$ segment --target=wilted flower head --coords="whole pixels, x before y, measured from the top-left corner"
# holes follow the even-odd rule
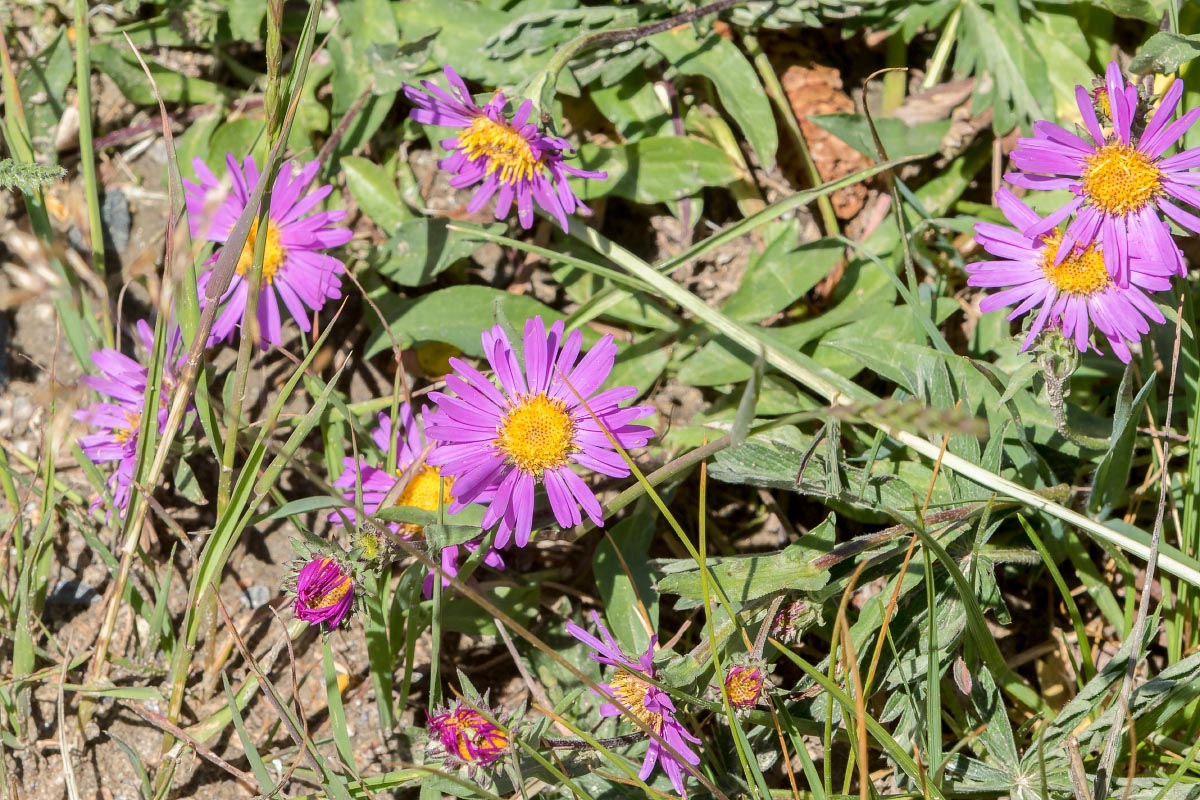
[[[661,764],[677,793],[685,794],[682,761],[694,765],[699,764],[699,756],[690,746],[701,741],[685,729],[676,717],[676,709],[669,695],[646,678],[657,679],[653,661],[653,654],[657,636],[652,637],[647,651],[636,660],[625,654],[613,636],[601,622],[597,612],[592,612],[592,619],[601,638],[595,637],[573,622],[566,623],[566,631],[594,651],[590,657],[599,663],[615,667],[616,671],[608,684],[598,684],[605,696],[621,703],[604,702],[600,710],[601,716],[612,717],[625,714],[634,716],[658,735],[651,738],[639,777],[644,781],[650,776],[656,764]],[[663,746],[664,741],[671,749]]]
[[[353,608],[356,586],[350,570],[342,565],[332,556],[314,555],[306,561],[295,576],[295,592],[294,613],[297,618],[315,625],[325,624],[329,631],[339,626],[348,616]]]
[[[997,203],[1016,230],[989,223],[977,223],[975,236],[986,251],[1001,260],[966,264],[970,286],[1004,289],[982,300],[979,308],[986,312],[1016,304],[1008,319],[1014,319],[1038,307],[1022,349],[1027,351],[1047,326],[1058,326],[1082,353],[1090,348],[1092,325],[1105,337],[1121,361],[1130,361],[1129,343],[1138,342],[1149,329],[1148,320],[1162,324],[1164,317],[1146,293],[1168,289],[1174,266],[1145,256],[1140,238],[1133,239],[1132,255],[1127,261],[1128,287],[1119,288],[1106,266],[1100,242],[1074,246],[1065,256],[1066,237],[1055,228],[1032,237],[1020,232],[1041,228],[1041,219],[1005,188],[997,192]],[[1146,225],[1164,229],[1165,224],[1155,218]]]
[[[617,350],[610,336],[604,336],[581,360],[582,334],[577,329],[564,337],[564,322],[555,322],[547,333],[542,319],[534,316],[524,326],[523,364],[500,325],[483,333],[484,352],[501,388],[461,359],[450,359],[456,372],[445,379],[449,393],[435,392],[430,395],[438,410],[430,415],[427,433],[438,444],[428,460],[455,480],[455,500],[449,509],[453,514],[470,502],[489,502],[482,524],[485,530],[497,525],[496,546],[503,549],[514,536],[517,546],[524,547],[531,536],[536,486],[543,485],[557,523],[565,528],[582,523],[581,508],[596,525],[604,525],[603,511],[594,493],[572,469],[573,464],[614,478],[630,475],[628,466],[614,447],[609,435],[627,449],[646,445],[654,431],[632,422],[653,412],[646,406],[622,408],[619,404],[637,395],[636,387],[620,387],[595,394],[611,372]]]
[[[327,300],[341,298],[339,274],[346,271],[341,261],[320,251],[346,244],[352,237],[352,231],[333,225],[345,217],[343,210],[308,213],[333,190],[328,184],[306,193],[320,166],[315,160],[299,168],[289,162],[280,169],[272,189],[257,314],[258,334],[262,343],[282,344],[281,301],[303,332],[311,330],[310,311],[319,311]],[[232,187],[227,193],[214,173],[198,158],[192,162],[200,182],[184,181],[190,236],[224,244],[261,178],[254,159],[248,156],[240,166],[231,153],[225,160]],[[259,228],[256,219],[240,255],[231,281],[224,295],[208,341],[210,345],[229,339],[242,321],[248,300],[249,283],[245,277],[251,272]],[[213,273],[211,269],[200,277],[199,288],[202,302]]]
[[[731,704],[737,709],[749,709],[755,707],[761,700],[766,680],[765,670],[761,665],[752,663],[733,664],[726,672],[725,683],[725,689]]]
[[[101,374],[81,378],[83,383],[111,401],[99,402],[73,413],[75,418],[102,430],[80,437],[80,448],[95,463],[118,462],[117,467],[107,484],[113,496],[113,507],[122,515],[128,507],[131,495],[149,371],[149,367],[114,349],[106,348],[91,354],[91,359]],[[173,390],[181,360],[182,337],[177,326],[172,324],[167,335],[166,350],[157,415],[160,432],[166,424],[169,398]],[[145,320],[135,323],[143,357],[148,359],[154,345],[153,331]],[[102,499],[98,496],[92,503],[92,511],[99,507]]]
[[[333,485],[344,490],[343,497],[351,506],[332,513],[329,520],[339,526],[347,519],[356,526],[361,524],[355,507],[356,487],[360,487],[363,512],[370,515],[376,514],[403,474],[411,475],[395,501],[395,505],[414,508],[429,512],[437,512],[440,506],[452,506],[453,498],[454,478],[442,475],[440,468],[429,465],[425,459],[426,443],[422,437],[420,420],[408,403],[399,406],[400,429],[395,429],[389,416],[383,413],[378,414],[378,425],[371,434],[380,463],[386,463],[388,453],[395,449],[397,467],[395,473],[373,466],[364,459],[344,458],[344,470]],[[464,553],[474,552],[479,546],[479,542],[469,542],[462,545],[451,545],[441,549],[442,570],[450,577],[457,576],[460,559]],[[394,534],[411,541],[423,540],[423,527],[415,523],[388,521],[377,523],[384,525]],[[504,561],[497,550],[489,548],[482,562],[496,569],[504,569]],[[427,582],[427,594],[432,584],[432,575]],[[442,582],[448,586],[448,577]]]
[[[509,752],[511,745],[509,733],[478,710],[459,699],[453,704],[433,713],[428,720],[427,730],[434,753],[442,756],[452,763],[465,766],[472,770],[489,767]],[[498,715],[489,708],[490,717],[498,720]]]
[[[573,194],[567,177],[604,178],[607,173],[583,170],[564,164],[563,157],[573,151],[564,139],[547,135],[529,120],[533,109],[532,101],[524,101],[510,120],[504,113],[507,98],[499,91],[483,108],[477,105],[462,79],[451,67],[445,66],[445,74],[450,87],[449,93],[430,81],[422,81],[423,91],[411,86],[405,86],[405,96],[415,105],[410,116],[419,123],[461,129],[456,136],[440,142],[451,154],[439,162],[439,166],[454,175],[450,184],[457,189],[480,184],[467,209],[473,213],[481,209],[493,196],[497,197],[495,218],[505,219],[515,199],[520,225],[529,229],[533,222],[533,206],[535,202],[567,229],[567,216],[577,211],[590,213],[586,206]]]
[[[1072,214],[1079,211],[1064,231],[1052,265],[1059,266],[1079,250],[1092,248],[1094,242],[1115,285],[1122,290],[1131,284],[1131,259],[1137,254],[1144,260],[1161,262],[1172,273],[1184,274],[1184,259],[1160,213],[1188,230],[1200,234],[1200,218],[1176,204],[1200,208],[1200,175],[1189,171],[1200,164],[1200,147],[1164,158],[1164,154],[1200,119],[1200,108],[1189,110],[1179,120],[1171,121],[1185,89],[1179,79],[1174,82],[1147,123],[1143,117],[1136,85],[1125,81],[1115,61],[1108,66],[1104,89],[1093,94],[1080,85],[1076,87],[1077,103],[1091,142],[1048,121],[1035,122],[1033,138],[1023,138],[1010,158],[1020,171],[1004,176],[1011,184],[1032,189],[1070,189],[1076,197],[1057,211],[1020,229],[1032,241],[1047,235]],[[1097,105],[1110,124],[1104,128],[1096,112]]]

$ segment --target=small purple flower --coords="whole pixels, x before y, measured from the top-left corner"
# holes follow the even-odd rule
[[[726,673],[725,682],[725,690],[729,698],[730,703],[736,710],[743,711],[754,708],[761,700],[766,682],[765,668],[759,663],[741,663],[730,666]]]
[[[421,124],[462,128],[456,137],[441,141],[442,147],[453,152],[438,163],[441,168],[454,174],[450,184],[458,189],[480,184],[467,207],[471,214],[479,211],[493,196],[497,197],[495,217],[502,220],[507,216],[515,198],[520,224],[527,229],[532,226],[534,202],[557,220],[563,229],[567,230],[569,214],[591,212],[574,194],[568,185],[568,176],[601,179],[607,176],[605,172],[581,170],[564,163],[564,155],[574,152],[568,142],[561,138],[547,135],[529,120],[533,107],[531,100],[524,101],[510,121],[503,112],[507,100],[500,91],[482,108],[477,105],[459,75],[447,65],[444,71],[450,86],[449,93],[430,81],[422,81],[424,91],[411,86],[405,86],[405,95],[415,107],[409,116]]]
[[[73,417],[101,430],[81,437],[80,446],[87,457],[96,463],[117,462],[117,467],[107,483],[113,497],[113,507],[122,516],[128,507],[131,497],[145,394],[149,378],[149,367],[114,349],[107,348],[91,353],[92,362],[101,374],[82,378],[83,383],[112,402],[99,402],[75,412]],[[166,424],[169,399],[182,358],[181,348],[182,340],[178,327],[172,324],[168,334],[164,372],[162,378],[157,416],[160,432]],[[154,338],[151,327],[144,320],[136,323],[137,334],[145,355],[153,352]],[[101,505],[101,497],[97,496],[90,507],[94,511]]]
[[[489,767],[510,751],[511,745],[509,734],[478,710],[459,700],[452,705],[436,711],[429,717],[427,728],[431,743],[440,755],[453,763],[465,766],[472,770]]]
[[[394,431],[390,417],[382,412],[378,416],[378,426],[371,434],[381,460],[385,462],[390,449],[397,448],[397,470],[394,475],[361,459],[343,458],[344,471],[332,485],[345,490],[342,497],[352,506],[334,512],[329,519],[336,525],[342,525],[345,518],[357,526],[359,519],[354,507],[356,486],[361,486],[363,511],[368,515],[376,513],[401,476],[423,459],[426,445],[421,436],[421,426],[410,405],[404,402],[399,408],[400,431]],[[449,507],[454,499],[451,492],[454,482],[449,476],[442,480],[441,469],[421,462],[396,500],[396,505],[436,512],[441,504]],[[449,577],[457,576],[459,564],[464,552],[473,553],[479,548],[479,541],[442,547],[441,556],[442,567],[447,576],[442,585],[449,585]],[[388,529],[408,540],[423,539],[423,526],[414,523],[386,522]],[[503,569],[505,565],[499,552],[490,548],[482,562],[496,569]],[[432,575],[427,580],[426,593],[431,592]]]
[[[315,625],[324,623],[329,630],[336,628],[347,618],[353,606],[355,598],[355,585],[351,574],[332,557],[311,557],[298,572],[295,579],[295,592],[294,613],[297,618]]]
[[[626,655],[610,632],[605,628],[596,612],[592,612],[592,618],[601,638],[595,637],[573,622],[566,623],[566,631],[593,650],[591,658],[599,663],[616,667],[617,671],[607,684],[599,684],[603,697],[621,703],[605,702],[599,711],[604,718],[631,714],[657,734],[650,742],[639,776],[643,781],[648,778],[657,763],[661,764],[677,793],[685,795],[683,771],[680,760],[692,765],[700,764],[700,757],[690,746],[701,741],[685,729],[677,719],[675,706],[667,693],[644,678],[657,679],[653,663],[653,652],[658,637],[653,636],[646,652],[637,661]],[[664,748],[662,742],[666,742],[672,750]]]
[[[428,460],[455,480],[455,500],[449,509],[453,514],[471,502],[490,502],[482,523],[485,530],[497,525],[496,547],[505,548],[514,535],[517,546],[526,546],[531,535],[536,485],[543,484],[557,523],[566,528],[582,523],[581,508],[598,527],[604,525],[603,511],[594,493],[572,468],[572,463],[611,477],[628,477],[629,468],[610,440],[611,435],[625,450],[646,445],[654,432],[648,427],[631,423],[653,412],[647,405],[622,408],[619,404],[636,396],[636,387],[619,387],[595,394],[612,370],[617,349],[610,336],[604,336],[581,360],[582,334],[577,329],[564,337],[564,322],[554,322],[548,334],[541,317],[530,318],[524,328],[524,364],[520,362],[502,327],[498,326],[482,334],[484,352],[502,390],[472,366],[455,357],[449,361],[457,372],[445,378],[450,393],[435,392],[429,395],[439,408],[430,416],[427,434],[438,444]]]
[[[1164,317],[1146,293],[1168,289],[1174,266],[1142,255],[1146,250],[1135,236],[1127,269],[1130,285],[1119,289],[1106,266],[1100,243],[1074,246],[1072,251],[1062,256],[1066,237],[1053,227],[1033,237],[1021,231],[1042,229],[1042,219],[1005,188],[996,193],[998,205],[1016,230],[990,223],[977,223],[976,238],[986,251],[1001,260],[966,264],[970,286],[1004,289],[983,299],[980,307],[985,313],[1017,303],[1008,318],[1013,320],[1036,307],[1040,307],[1021,349],[1027,350],[1043,330],[1052,325],[1060,328],[1081,353],[1089,349],[1092,325],[1103,334],[1119,358],[1126,363],[1132,357],[1127,343],[1136,342],[1150,329],[1146,319],[1162,324]],[[1166,224],[1154,218],[1148,225],[1164,229]]]
[[[333,225],[346,216],[342,209],[309,214],[333,189],[327,184],[305,194],[320,166],[315,160],[300,168],[290,163],[281,167],[271,194],[261,286],[256,313],[261,345],[282,343],[280,300],[304,333],[310,331],[309,311],[319,311],[327,300],[341,298],[340,276],[346,269],[340,260],[320,252],[346,243],[354,236],[350,230]],[[192,162],[200,182],[184,181],[189,227],[193,238],[224,244],[261,178],[253,158],[247,157],[240,167],[232,154],[225,157],[233,189],[227,193],[216,176],[198,157]],[[251,270],[259,228],[256,220],[247,239],[210,334],[209,346],[230,338],[243,319],[248,299],[249,284],[245,277]],[[200,300],[213,273],[210,269],[199,279]]]
[[[1130,286],[1130,261],[1134,254],[1169,264],[1172,273],[1185,274],[1184,258],[1159,212],[1190,231],[1200,234],[1200,218],[1176,203],[1200,208],[1200,174],[1189,171],[1200,164],[1200,147],[1167,157],[1163,156],[1200,118],[1200,108],[1189,110],[1179,120],[1171,121],[1184,91],[1182,80],[1174,82],[1147,123],[1139,112],[1138,88],[1124,80],[1116,62],[1108,64],[1104,89],[1095,96],[1082,86],[1076,86],[1077,103],[1091,142],[1046,120],[1034,123],[1034,137],[1020,139],[1011,161],[1021,171],[1005,175],[1010,184],[1032,189],[1069,189],[1077,196],[1054,213],[1021,230],[1029,239],[1036,239],[1053,230],[1073,213],[1079,212],[1065,229],[1055,263],[1059,264],[1076,251],[1076,245],[1087,246],[1099,238],[1105,265],[1120,289]],[[1112,128],[1103,129],[1095,108],[1099,104]]]

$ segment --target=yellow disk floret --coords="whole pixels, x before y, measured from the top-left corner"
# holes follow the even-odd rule
[[[274,278],[284,264],[286,253],[281,244],[279,229],[269,220],[267,228],[267,239],[265,247],[263,263],[262,278],[265,284],[273,283]],[[239,275],[246,275],[251,271],[259,226],[256,218],[240,255],[236,270]]]
[[[505,416],[498,429],[496,444],[505,455],[508,461],[519,469],[540,478],[546,469],[561,467],[566,464],[570,455],[578,450],[575,441],[576,428],[563,400],[549,397],[543,392],[536,395],[522,398]]]
[[[470,161],[487,158],[487,175],[497,173],[500,181],[507,184],[532,178],[540,162],[534,155],[529,141],[510,125],[493,120],[486,116],[477,116],[472,124],[458,135],[458,144]]]
[[[1092,244],[1082,251],[1074,251],[1056,265],[1055,261],[1062,238],[1062,234],[1056,231],[1043,238],[1042,265],[1045,278],[1062,293],[1084,296],[1089,296],[1106,289],[1113,284],[1105,265],[1102,252]]]
[[[657,732],[661,729],[662,719],[661,714],[649,711],[645,704],[647,694],[652,685],[628,670],[620,669],[611,681],[611,685],[613,696],[639,719]]]
[[[1163,191],[1161,170],[1152,160],[1134,146],[1113,142],[1100,148],[1093,154],[1085,158],[1085,166],[1082,173],[1082,192],[1094,207],[1107,214],[1124,215],[1139,211]]]

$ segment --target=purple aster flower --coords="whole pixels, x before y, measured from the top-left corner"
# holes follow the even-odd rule
[[[1034,239],[1052,230],[1078,210],[1076,217],[1067,226],[1055,259],[1059,264],[1076,250],[1076,244],[1087,245],[1100,237],[1105,265],[1120,289],[1130,286],[1130,261],[1137,241],[1144,257],[1166,262],[1178,275],[1187,272],[1182,255],[1158,212],[1185,228],[1200,234],[1200,218],[1176,203],[1200,208],[1200,175],[1189,171],[1200,164],[1200,147],[1164,158],[1164,154],[1200,119],[1200,108],[1189,110],[1179,120],[1171,121],[1185,89],[1180,80],[1173,83],[1148,122],[1140,112],[1137,87],[1125,81],[1115,61],[1108,66],[1105,85],[1096,98],[1082,86],[1076,86],[1077,103],[1091,142],[1048,121],[1034,123],[1034,138],[1023,138],[1011,156],[1013,164],[1023,172],[1010,173],[1004,177],[1014,185],[1034,189],[1070,189],[1076,197],[1055,212],[1021,232]],[[1103,129],[1095,109],[1098,104],[1112,126]]]
[[[608,175],[604,172],[583,170],[564,164],[564,154],[574,153],[569,143],[561,138],[547,135],[529,120],[533,107],[532,101],[525,100],[510,120],[503,113],[507,100],[500,91],[482,108],[477,105],[462,79],[451,67],[445,66],[445,74],[450,86],[449,93],[430,81],[422,81],[424,92],[412,86],[405,86],[405,95],[415,107],[409,116],[421,124],[463,129],[455,137],[441,141],[442,147],[453,152],[438,163],[441,168],[454,174],[450,184],[457,189],[480,184],[467,207],[471,213],[478,212],[495,194],[496,200],[495,219],[505,219],[515,198],[520,224],[527,229],[532,226],[534,202],[557,220],[565,231],[568,225],[567,215],[578,211],[587,215],[590,211],[569,188],[568,176],[602,179]]]
[[[128,507],[131,497],[145,394],[149,378],[149,367],[114,349],[107,348],[91,353],[91,358],[100,375],[82,377],[83,383],[109,400],[97,403],[73,413],[74,418],[102,430],[80,437],[80,448],[95,463],[117,462],[117,468],[106,483],[113,496],[113,506],[122,516]],[[160,401],[157,415],[160,432],[166,424],[169,400],[183,356],[181,351],[182,337],[177,326],[172,324],[167,337],[165,366],[160,389]],[[145,320],[137,322],[135,328],[144,353],[148,355],[154,348],[153,331]],[[97,495],[90,508],[94,511],[100,506],[101,497]]]
[[[700,740],[685,729],[677,719],[675,706],[667,693],[644,678],[657,679],[652,657],[657,638],[653,636],[646,652],[636,660],[625,654],[612,635],[601,622],[598,614],[593,611],[591,615],[601,639],[595,637],[573,622],[566,623],[566,631],[595,651],[590,657],[599,663],[615,667],[617,671],[607,684],[598,684],[604,697],[620,703],[605,702],[599,712],[606,717],[632,715],[645,724],[656,734],[651,740],[639,776],[642,781],[647,779],[657,763],[661,763],[677,794],[685,794],[683,771],[680,759],[691,765],[699,765],[700,759],[689,743],[699,744]],[[671,749],[663,747],[664,741]]]
[[[536,485],[542,484],[558,524],[566,528],[582,523],[581,508],[598,527],[603,525],[603,511],[594,493],[572,468],[572,463],[613,478],[629,476],[628,466],[614,447],[610,436],[626,449],[645,446],[654,432],[648,427],[631,423],[653,412],[649,406],[620,407],[620,403],[636,396],[636,387],[619,387],[595,394],[611,372],[617,350],[611,336],[604,336],[581,360],[582,334],[577,329],[564,337],[564,322],[554,322],[548,334],[540,317],[529,318],[524,329],[523,366],[500,325],[482,334],[484,352],[501,385],[499,390],[475,368],[457,358],[449,359],[456,372],[445,379],[451,394],[436,392],[429,395],[439,408],[430,416],[427,434],[438,443],[428,460],[454,478],[456,499],[449,509],[453,514],[470,502],[490,502],[482,523],[485,530],[497,525],[496,547],[504,548],[513,537],[520,548],[528,543],[532,529]]]
[[[1061,254],[1067,243],[1066,236],[1056,228],[1044,230],[1043,220],[1006,189],[997,192],[997,203],[1015,229],[984,222],[976,224],[976,238],[986,251],[1001,260],[966,264],[970,286],[1004,289],[983,299],[980,309],[987,313],[1017,303],[1008,318],[1013,320],[1036,307],[1040,308],[1021,349],[1028,349],[1047,326],[1059,327],[1081,353],[1089,349],[1092,325],[1103,334],[1121,361],[1130,361],[1129,342],[1138,342],[1149,329],[1148,320],[1161,324],[1165,319],[1147,293],[1168,289],[1174,265],[1154,258],[1149,246],[1142,245],[1139,232],[1132,238],[1127,271],[1130,285],[1124,289],[1117,286],[1106,265],[1102,248],[1108,243],[1074,244],[1070,252]],[[1156,227],[1165,235],[1166,222],[1152,218],[1146,227]],[[1043,230],[1036,236],[1021,232],[1031,230]]]
[[[258,334],[261,344],[282,345],[280,300],[304,333],[310,331],[309,310],[319,311],[327,300],[341,298],[339,274],[345,271],[342,261],[319,251],[343,245],[354,236],[350,230],[333,225],[345,217],[343,210],[308,213],[333,190],[329,183],[305,194],[320,165],[315,160],[300,168],[290,162],[281,168],[272,191],[257,312]],[[232,189],[226,192],[213,172],[198,158],[192,161],[200,183],[184,182],[191,237],[224,244],[261,178],[254,160],[248,156],[240,167],[232,154],[226,157]],[[251,271],[258,230],[258,221],[254,222],[210,333],[209,346],[230,338],[243,319],[248,298],[249,284],[245,277]],[[210,269],[199,279],[200,300],[213,273]]]
[[[375,514],[402,475],[420,462],[394,504],[436,513],[440,505],[450,506],[453,501],[452,489],[454,482],[449,476],[443,482],[440,468],[423,462],[425,447],[421,434],[421,426],[410,405],[405,403],[399,407],[400,431],[394,431],[389,415],[382,413],[378,415],[378,426],[371,434],[381,460],[385,462],[388,453],[395,447],[397,454],[397,469],[395,473],[373,466],[363,459],[344,458],[344,471],[332,485],[345,490],[342,497],[352,506],[334,512],[329,519],[336,525],[342,525],[345,519],[357,527],[359,519],[354,507],[356,486],[361,486],[363,511],[368,515]],[[476,541],[441,548],[442,567],[447,576],[442,585],[449,585],[449,577],[457,576],[459,564],[464,552],[473,554],[481,544]],[[408,540],[423,539],[423,526],[414,523],[386,522],[388,529]],[[482,562],[496,569],[503,569],[505,565],[500,553],[490,547]],[[426,581],[426,593],[431,592],[432,578],[431,574]]]
[[[477,709],[458,699],[453,705],[436,711],[428,718],[427,731],[434,751],[453,763],[466,766],[470,770],[489,767],[510,751],[511,743],[509,734]]]
[[[297,618],[315,625],[324,624],[331,630],[339,626],[347,617],[352,609],[355,598],[355,583],[349,571],[343,567],[332,557],[311,557],[297,573],[295,579],[295,592],[294,613]]]

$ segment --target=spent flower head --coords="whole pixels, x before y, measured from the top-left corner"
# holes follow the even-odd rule
[[[668,776],[676,792],[685,795],[683,763],[697,765],[701,760],[691,745],[701,743],[677,719],[677,711],[669,695],[649,680],[658,679],[652,659],[657,637],[652,635],[648,650],[636,660],[625,654],[611,633],[602,623],[597,612],[592,612],[591,616],[600,638],[592,635],[573,622],[566,623],[567,632],[592,649],[591,658],[599,663],[617,668],[608,683],[598,684],[606,701],[599,711],[603,717],[633,716],[656,734],[651,739],[639,776],[640,780],[647,780],[657,763]]]
[[[284,588],[294,595],[293,611],[296,617],[313,625],[324,625],[326,630],[333,630],[348,620],[354,610],[361,587],[355,576],[353,559],[330,545],[299,542],[295,544],[299,557],[291,563],[291,573],[284,583]]]
[[[74,412],[73,417],[101,430],[81,437],[79,443],[85,455],[95,463],[117,462],[117,466],[107,483],[113,499],[113,507],[122,517],[130,502],[147,385],[149,381],[149,367],[115,349],[105,348],[91,354],[91,360],[100,374],[86,376],[81,379],[84,384],[108,399]],[[182,358],[182,334],[173,322],[169,327],[156,416],[160,433],[166,425],[169,399],[175,385]],[[154,347],[153,330],[143,319],[135,325],[143,359],[149,360]],[[90,506],[94,512],[102,502],[98,495]]]
[[[573,152],[567,140],[547,134],[530,120],[534,104],[526,99],[510,119],[504,112],[507,101],[504,93],[497,91],[485,106],[477,105],[462,79],[449,65],[443,70],[451,90],[447,91],[429,81],[422,81],[423,90],[412,86],[405,86],[405,95],[414,106],[410,117],[421,124],[460,129],[456,136],[442,141],[442,147],[452,152],[438,163],[441,168],[453,174],[451,185],[458,189],[480,184],[467,207],[470,212],[478,212],[494,195],[496,199],[495,218],[505,219],[515,201],[520,224],[527,229],[533,224],[535,202],[567,230],[569,215],[576,212],[591,213],[569,187],[568,176],[603,179],[605,172],[583,170],[566,164],[563,157]]]
[[[556,520],[563,528],[581,524],[581,510],[599,527],[604,522],[603,510],[594,493],[574,470],[572,465],[613,477],[627,477],[630,470],[609,437],[627,449],[646,445],[654,431],[632,422],[653,412],[648,406],[620,407],[620,403],[638,395],[636,387],[619,387],[595,394],[612,370],[617,349],[610,336],[605,336],[581,359],[582,335],[578,329],[564,336],[564,322],[555,322],[548,332],[541,317],[532,318],[525,323],[522,361],[500,325],[483,333],[483,350],[501,388],[461,359],[450,359],[456,373],[446,377],[447,391],[430,394],[438,409],[430,415],[427,433],[437,444],[428,461],[454,479],[455,499],[449,510],[455,513],[470,502],[488,502],[482,525],[485,530],[497,525],[496,547],[503,548],[515,537],[516,546],[525,547],[531,536],[536,487],[542,485]]]
[[[987,312],[1015,304],[1009,320],[1038,308],[1021,350],[1029,350],[1045,329],[1057,326],[1081,353],[1090,349],[1092,327],[1101,333],[1123,363],[1131,359],[1129,344],[1138,342],[1149,329],[1149,322],[1162,323],[1165,319],[1147,293],[1168,289],[1174,266],[1152,257],[1136,235],[1126,269],[1129,285],[1121,289],[1106,266],[1104,252],[1105,243],[1072,244],[1069,253],[1062,253],[1067,246],[1066,235],[1053,228],[1033,236],[1021,232],[1042,229],[1042,219],[1005,188],[997,192],[997,203],[1015,229],[982,221],[976,225],[976,238],[986,251],[1000,260],[966,264],[970,286],[1003,289],[980,302],[981,310]],[[1166,224],[1154,219],[1147,225],[1163,229]]]
[[[1182,254],[1163,221],[1163,215],[1193,233],[1200,233],[1200,217],[1181,206],[1200,207],[1200,175],[1190,171],[1200,165],[1200,147],[1171,156],[1166,154],[1200,118],[1200,108],[1190,110],[1172,122],[1184,91],[1181,80],[1173,83],[1148,121],[1143,120],[1137,87],[1124,79],[1116,62],[1108,64],[1104,89],[1093,93],[1077,85],[1076,98],[1089,140],[1045,120],[1034,123],[1034,137],[1022,139],[1010,158],[1019,171],[1005,175],[1010,184],[1031,189],[1069,189],[1076,196],[1055,212],[1020,229],[1030,240],[1042,238],[1078,211],[1066,227],[1053,260],[1055,267],[1094,244],[1117,288],[1130,286],[1132,258],[1162,262],[1173,273],[1183,274],[1186,270]]]
[[[320,166],[316,160],[300,167],[289,162],[281,167],[272,189],[256,318],[260,344],[282,345],[281,302],[303,332],[311,331],[310,313],[321,309],[327,300],[341,298],[340,275],[346,269],[341,261],[321,251],[343,245],[354,236],[350,230],[334,225],[346,216],[343,210],[309,213],[333,190],[329,183],[307,192]],[[224,244],[261,178],[253,157],[247,157],[240,166],[232,154],[226,156],[226,167],[232,186],[227,192],[215,174],[198,157],[193,163],[199,182],[183,181],[191,237]],[[209,346],[231,338],[243,319],[248,301],[249,281],[260,226],[256,219],[238,260],[232,280],[219,302],[221,306],[210,333]],[[208,270],[198,280],[202,303],[214,271]]]
[[[505,716],[488,706],[486,697],[472,705],[460,699],[431,713],[427,725],[431,756],[440,757],[453,765],[465,767],[473,775],[477,769],[491,767],[511,750],[511,737],[506,725],[496,725]],[[488,714],[484,714],[479,708],[487,708]]]

